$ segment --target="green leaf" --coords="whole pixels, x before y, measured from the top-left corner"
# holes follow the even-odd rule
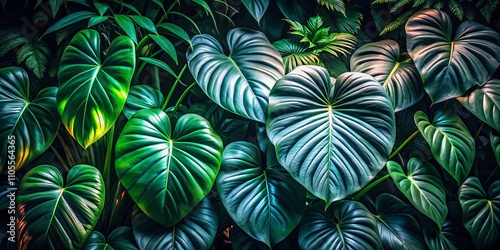
[[[464,225],[471,235],[477,249],[491,249],[499,245],[500,241],[500,180],[495,181],[489,188],[487,193],[484,191],[479,179],[476,177],[469,177],[460,187],[458,191],[460,204],[463,212],[463,223]]]
[[[401,166],[392,160],[387,163],[387,168],[398,189],[404,194],[413,205],[417,209],[435,222],[437,226],[441,229],[447,214],[448,210],[446,203],[446,196],[443,184],[439,176],[439,172],[430,163],[418,158],[411,158],[407,164],[407,173],[405,173]]]
[[[193,49],[188,49],[187,58],[190,71],[200,87],[213,101],[229,111],[256,121],[265,122],[268,102],[268,95],[276,80],[283,76],[284,70],[280,54],[267,39],[263,33],[243,28],[235,28],[228,33],[227,39],[230,52],[229,57],[225,55],[219,42],[211,36],[202,34],[192,37]]]
[[[311,4],[310,2],[301,0],[275,0],[280,10],[285,17],[290,20],[298,21],[302,23],[306,22],[308,18],[316,14],[315,11],[315,4]]]
[[[414,116],[415,123],[423,136],[429,145],[432,153],[437,162],[448,172],[454,177],[458,184],[462,183],[468,175],[473,164],[476,151],[474,139],[461,119],[455,113],[446,113],[441,110],[435,113],[433,122],[431,124],[426,114],[421,111],[417,111]]]
[[[130,91],[123,110],[125,116],[129,119],[138,111],[144,109],[162,109],[163,104],[165,99],[162,93],[158,90],[151,87],[147,85],[136,85],[131,87]]]
[[[131,15],[127,16],[130,17],[136,24],[145,29],[155,34],[158,34],[155,26],[153,22],[148,17],[137,15]]]
[[[49,1],[53,17],[54,19],[60,7],[63,2],[63,0],[51,0]]]
[[[249,235],[242,229],[237,225],[236,225],[231,229],[230,233],[231,245],[233,249],[244,250],[267,250],[271,249],[269,246],[262,242],[255,239]]]
[[[179,37],[184,41],[185,41],[192,47],[191,39],[184,29],[172,23],[162,23],[157,26],[163,28],[169,31],[174,35],[178,36]]]
[[[63,175],[54,167],[49,165],[41,165],[31,170],[23,177],[17,195],[18,210],[19,242],[20,249],[79,249],[83,244],[97,222],[104,205],[105,195],[104,182],[100,173],[96,168],[88,165],[77,165],[71,168],[67,175],[66,180],[63,179]]]
[[[377,214],[375,217],[377,223],[378,231],[385,249],[426,249],[422,235],[422,231],[417,221],[410,214],[406,212],[408,205],[391,194],[383,193],[376,198],[376,206]]]
[[[42,37],[48,34],[61,29],[70,25],[86,19],[88,19],[95,16],[99,16],[95,13],[90,11],[79,11],[70,14],[62,18],[45,31],[45,33],[40,37]]]
[[[83,30],[75,35],[62,55],[58,76],[60,85],[57,97],[58,110],[62,121],[68,131],[82,147],[86,148],[103,136],[114,124],[124,107],[135,66],[135,56],[134,45],[128,37],[120,36],[113,40],[107,51],[105,60],[101,62],[101,54],[100,38],[98,32],[94,30]]]
[[[166,71],[176,78],[178,77],[177,75],[169,65],[163,61],[155,58],[149,57],[140,57],[139,59],[153,65],[162,69]]]
[[[241,1],[246,8],[255,20],[259,23],[267,9],[269,5],[269,0],[243,0]]]
[[[488,27],[471,21],[466,21],[460,25],[452,39],[452,24],[448,15],[444,12],[430,9],[418,12],[411,17],[406,24],[406,37],[408,51],[422,77],[425,89],[435,104],[462,95],[475,84],[482,85],[490,78],[500,63],[500,35]]]
[[[161,35],[157,35],[149,34],[149,38],[150,37],[159,45],[161,49],[167,53],[174,61],[177,65],[178,64],[177,53],[174,45],[165,37]]]
[[[57,113],[56,102],[57,87],[47,87],[41,90],[34,99],[30,99],[30,85],[28,75],[24,69],[17,67],[8,67],[0,69],[0,116],[2,120],[0,124],[0,174],[7,170],[9,161],[8,156],[15,155],[14,165],[16,170],[29,163],[48,149],[54,140],[59,128],[60,120]]]
[[[18,48],[17,53],[16,51],[17,57],[17,61],[18,65],[24,62],[27,68],[33,71],[33,72],[37,78],[42,79],[46,70],[46,67],[48,63],[48,58],[50,57],[51,53],[47,44],[43,40],[31,39],[29,42]]]
[[[133,250],[139,249],[135,246],[134,236],[131,228],[127,226],[121,226],[112,231],[109,235],[107,239],[104,235],[97,231],[93,231],[88,238],[85,243],[82,249],[87,250]]]
[[[108,16],[95,16],[90,18],[88,23],[87,28],[89,28],[93,26],[103,22],[107,20],[108,18]]]
[[[217,189],[222,203],[233,220],[249,235],[271,247],[286,238],[299,223],[305,208],[305,190],[278,164],[273,147],[267,151],[266,161],[262,161],[260,149],[254,144],[244,141],[238,141],[230,144],[224,149],[221,170],[217,178]]]
[[[105,3],[101,3],[97,1],[94,0],[93,2],[95,7],[97,10],[100,16],[103,16],[110,7],[109,4]]]
[[[277,82],[270,94],[267,129],[269,139],[275,145],[279,162],[298,181],[309,191],[329,204],[336,200],[340,200],[358,191],[374,178],[384,166],[394,143],[395,135],[394,111],[387,95],[381,85],[371,76],[361,73],[343,73],[335,80],[330,78],[326,69],[316,66],[300,66]]]
[[[223,148],[220,137],[215,133],[208,122],[200,116],[193,114],[188,114],[181,116],[174,127],[166,113],[159,109],[144,109],[137,112],[126,124],[117,142],[116,151],[116,171],[121,182],[137,205],[150,217],[159,223],[167,227],[174,225],[187,215],[211,190],[220,167]]]
[[[124,31],[134,42],[136,45],[137,43],[137,39],[136,30],[131,18],[129,16],[121,14],[114,14],[114,17],[117,23]]]
[[[360,202],[346,200],[342,200],[335,203],[325,212],[323,202],[317,202],[310,205],[307,208],[299,228],[299,246],[303,249],[382,249],[382,243],[379,235],[377,229],[376,221],[369,211]]]
[[[311,50],[308,50],[308,47],[302,44],[295,43],[288,39],[283,39],[285,40],[280,40],[273,43],[273,46],[279,51],[283,58],[284,68],[285,66],[285,72],[288,73],[297,67],[303,65],[320,65],[320,60],[318,55]]]
[[[218,206],[214,199],[206,197],[181,221],[174,225],[167,228],[159,224],[145,214],[139,209],[136,206],[132,214],[132,226],[136,242],[140,249],[150,250],[159,249],[177,249],[181,250],[202,249],[209,249],[217,233],[218,210]]]
[[[443,225],[441,231],[436,227],[423,227],[424,237],[426,243],[428,247],[432,250],[454,250],[458,249],[458,242],[454,241],[454,237],[458,236],[456,225],[454,225],[455,222],[451,220],[446,220]],[[463,246],[463,249],[467,249],[467,246]]]
[[[343,1],[344,0],[317,0],[317,2],[321,5],[325,6],[326,8],[330,10],[334,10],[339,12],[345,15],[345,5]]]
[[[461,97],[457,98],[463,106],[477,117],[492,127],[497,131],[500,132],[500,80],[494,79],[489,81],[485,84],[475,89],[471,92]]]
[[[500,167],[500,133],[496,133],[492,131],[490,133],[490,142],[497,161],[497,163]]]
[[[392,40],[384,40],[377,42],[369,43],[361,47],[354,52],[351,58],[350,63],[351,71],[366,73],[372,76],[383,85],[389,96],[396,112],[407,108],[417,103],[423,96],[423,90],[420,76],[415,66],[410,58],[406,59],[401,59],[402,55],[398,43]]]

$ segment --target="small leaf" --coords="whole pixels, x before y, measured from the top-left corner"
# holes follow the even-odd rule
[[[161,49],[167,53],[174,61],[177,65],[178,64],[177,53],[174,45],[165,37],[161,35],[157,35],[149,34],[149,38],[150,37],[159,45]]]
[[[89,236],[84,245],[81,249],[90,250],[136,250],[138,249],[135,244],[133,233],[131,228],[127,226],[121,226],[112,231],[109,235],[107,239],[103,234],[97,231],[93,231]]]
[[[387,168],[398,189],[404,194],[413,205],[416,208],[425,215],[433,220],[440,230],[448,212],[448,210],[446,203],[446,196],[443,184],[439,177],[439,173],[430,163],[418,158],[411,158],[407,164],[407,173],[405,173],[400,165],[392,160],[387,163]]]
[[[414,116],[415,122],[419,130],[429,145],[433,155],[437,162],[448,172],[454,177],[458,184],[462,183],[468,175],[473,164],[476,151],[474,139],[461,119],[455,113],[446,113],[441,110],[435,113],[433,123],[430,123],[426,114],[421,111],[417,111]]]
[[[344,15],[346,14],[345,11],[345,5],[343,1],[344,0],[317,0],[317,2],[321,5],[325,6],[327,9],[332,10],[338,11]]]
[[[158,90],[151,87],[147,85],[136,85],[131,88],[123,110],[125,116],[129,119],[138,111],[142,109],[162,109],[164,98],[163,94]]]
[[[185,41],[190,45],[191,49],[193,45],[192,46],[191,40],[189,36],[184,29],[180,27],[175,24],[171,23],[162,23],[157,26],[163,28],[169,31],[174,35],[178,36],[179,37],[184,41]]]
[[[96,13],[88,11],[77,11],[79,12],[72,13],[62,18],[49,28],[45,31],[45,33],[40,37],[42,37],[48,34],[61,29],[65,27],[83,20],[88,19],[95,16],[99,16]]]
[[[497,163],[500,167],[500,133],[496,133],[492,131],[490,133],[490,142],[497,161]]]
[[[136,45],[137,43],[137,37],[135,27],[130,17],[127,16],[122,14],[115,14],[114,17],[117,23],[125,32],[134,42]]]
[[[262,18],[266,11],[269,4],[269,0],[243,0],[241,1],[246,8],[249,12],[254,18],[257,22],[258,23],[260,23],[261,18]]]
[[[500,80],[497,79],[493,79],[464,96],[456,98],[463,106],[477,117],[492,127],[497,131],[500,132]]]
[[[137,15],[129,15],[129,16],[136,24],[145,29],[155,34],[158,34],[155,26],[153,22],[148,17]]]
[[[99,1],[94,0],[93,2],[95,7],[97,10],[100,16],[103,16],[110,7],[109,4],[105,3],[97,2]]]
[[[95,16],[90,18],[88,23],[87,28],[89,28],[93,26],[103,22],[107,20],[108,18],[108,16]]]
[[[318,202],[311,204],[307,208],[299,228],[299,244],[302,249],[383,249],[383,246],[377,228],[376,221],[370,212],[359,202],[346,200],[342,200],[335,203],[326,211],[324,209],[324,203]]]
[[[484,191],[480,181],[477,177],[470,177],[459,187],[459,199],[463,213],[463,223],[464,225],[471,235],[477,249],[491,249],[498,246],[500,243],[500,180],[495,181],[489,188],[487,193]]]
[[[151,64],[164,70],[171,74],[173,76],[177,78],[178,77],[171,67],[168,64],[161,60],[155,58],[149,57],[140,57],[139,59],[146,62]]]
[[[56,14],[57,14],[60,7],[63,2],[63,0],[51,0],[49,1],[52,12],[53,18],[55,18]]]

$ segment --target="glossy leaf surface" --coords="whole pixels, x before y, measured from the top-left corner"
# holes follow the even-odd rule
[[[500,132],[500,80],[495,79],[489,81],[484,85],[479,87],[466,95],[462,97],[457,98],[463,106],[477,117],[492,127],[497,131]]]
[[[103,234],[97,231],[94,231],[91,233],[82,249],[87,250],[137,250],[138,248],[136,247],[134,238],[131,227],[125,226],[121,226],[112,231],[109,235],[107,239]]]
[[[158,90],[151,87],[147,85],[136,85],[132,87],[131,86],[130,91],[123,110],[125,116],[129,119],[138,111],[142,109],[161,109],[164,101],[164,97],[162,93]]]
[[[496,133],[492,131],[490,134],[490,142],[497,161],[497,163],[500,167],[500,133]]]
[[[269,0],[242,0],[241,2],[243,3],[246,8],[258,23],[259,23],[261,19],[266,11],[269,4]]]

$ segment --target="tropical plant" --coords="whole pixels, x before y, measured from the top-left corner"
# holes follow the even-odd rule
[[[427,249],[492,248],[500,244],[500,81],[495,79],[500,61],[500,35],[485,25],[467,20],[455,30],[449,16],[443,11],[430,9],[415,13],[405,22],[406,43],[390,40],[370,41],[354,51],[357,41],[354,35],[332,30],[331,19],[313,14],[301,20],[309,11],[289,7],[285,1],[242,1],[239,6],[228,1],[173,1],[129,2],[68,1],[61,4],[52,0],[55,19],[40,38],[52,52],[54,43],[63,46],[55,79],[45,71],[36,82],[20,64],[0,69],[0,172],[0,212],[10,215],[2,220],[2,228],[14,217],[16,238],[2,234],[2,249],[314,249]],[[279,8],[286,19],[279,22],[291,25],[291,35],[281,35],[273,44],[267,36],[269,8]],[[345,1],[314,1],[315,7],[347,16],[350,8]],[[251,17],[252,25],[238,25],[235,11],[243,9]],[[15,205],[9,196],[14,189],[16,194]],[[255,23],[262,25],[261,31],[255,29]],[[282,54],[288,48],[294,55]]]

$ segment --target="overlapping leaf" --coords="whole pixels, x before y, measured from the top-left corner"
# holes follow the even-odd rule
[[[477,117],[495,129],[496,131],[500,132],[500,80],[495,79],[489,81],[484,85],[479,87],[466,95],[462,97],[456,98],[461,102],[463,106]]]
[[[343,73],[336,81],[330,78],[326,69],[316,66],[300,66],[277,82],[270,95],[267,131],[271,142],[275,145],[279,162],[297,180],[309,191],[329,204],[336,200],[342,199],[364,187],[378,172],[385,164],[394,143],[395,131],[394,113],[391,102],[381,85],[371,76],[361,73]]]
[[[77,165],[71,168],[65,180],[60,172],[55,167],[48,165],[41,165],[29,171],[22,180],[17,195],[19,218],[19,249],[80,249],[97,222],[104,205],[105,192],[104,182],[99,171],[94,167],[87,165]]]
[[[469,173],[473,163],[476,151],[474,139],[461,119],[455,113],[446,113],[441,110],[435,113],[433,122],[431,124],[426,114],[421,111],[416,112],[414,118],[417,126],[420,132],[426,140],[430,147],[433,155],[437,162],[447,171],[452,175],[459,184],[463,182]]]
[[[261,160],[261,152],[257,146],[249,142],[235,142],[228,145],[224,150],[221,170],[217,178],[217,187],[221,201],[232,218],[244,231],[254,238],[265,243],[269,246],[273,246],[285,238],[299,223],[305,208],[305,190],[278,163],[273,149],[268,149],[266,161]]]
[[[30,87],[28,75],[22,68],[16,67],[7,67],[0,70],[0,116],[3,120],[0,124],[0,173],[5,172],[8,167],[9,160],[15,165],[16,170],[27,164],[37,157],[50,147],[59,129],[60,121],[57,113],[56,102],[57,87],[48,87],[41,90],[34,99],[30,99]],[[9,155],[14,155],[15,159],[8,159]]]
[[[490,142],[497,161],[497,163],[500,167],[500,133],[496,133],[492,131],[490,134]]]
[[[187,56],[190,71],[200,87],[212,100],[224,108],[232,112],[257,121],[265,122],[268,103],[268,97],[270,90],[276,82],[284,73],[283,63],[279,53],[267,39],[263,33],[243,28],[235,28],[228,33],[227,38],[230,54],[226,56],[219,42],[214,38],[208,35],[198,35],[192,38],[193,49],[188,49]]]
[[[242,0],[241,2],[243,3],[246,8],[258,23],[259,23],[261,19],[266,11],[269,4],[269,0]]]
[[[406,38],[408,51],[422,77],[425,89],[435,104],[462,95],[475,84],[482,85],[490,78],[500,63],[500,34],[485,26],[471,21],[466,21],[459,26],[452,38],[452,24],[448,15],[444,12],[431,9],[417,12],[406,22]]]
[[[75,35],[64,52],[58,73],[58,78],[60,85],[57,98],[58,111],[61,117],[62,122],[68,131],[82,147],[86,148],[103,136],[111,127],[117,119],[125,105],[133,72],[135,67],[135,54],[133,42],[127,36],[121,36],[115,39],[107,50],[106,59],[102,62],[100,39],[98,32],[94,30],[82,30]]]
[[[136,85],[130,88],[130,92],[126,101],[123,111],[125,116],[129,119],[138,111],[142,109],[161,109],[163,105],[164,101],[164,97],[162,93],[158,90],[151,87],[147,85]]]
[[[144,109],[137,112],[126,124],[117,142],[116,151],[116,170],[121,182],[137,205],[149,216],[159,223],[167,227],[174,225],[187,215],[211,190],[220,167],[223,147],[221,140],[205,119],[198,115],[188,114],[181,116],[174,127],[166,113],[159,109]]]
[[[387,163],[387,168],[394,182],[398,188],[419,211],[434,221],[439,228],[441,228],[448,212],[448,209],[446,203],[446,196],[443,184],[439,176],[439,172],[430,163],[418,158],[411,158],[407,164],[407,171],[405,173],[400,165],[392,160]]]
[[[138,248],[136,247],[134,237],[131,228],[127,226],[123,226],[117,228],[110,233],[107,239],[104,235],[97,231],[93,231],[88,238],[84,245],[82,249],[89,250],[137,250]]]
[[[423,96],[423,90],[420,76],[411,58],[404,58],[401,52],[398,43],[392,40],[384,40],[367,44],[361,47],[355,51],[351,58],[350,66],[352,71],[365,73],[372,76],[383,85],[391,100],[396,112],[407,108],[418,102]]]

